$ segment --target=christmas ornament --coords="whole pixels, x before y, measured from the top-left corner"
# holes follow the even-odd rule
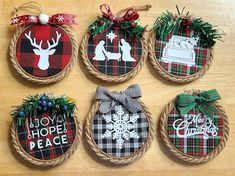
[[[68,25],[76,24],[74,15],[61,13],[50,16],[46,15],[39,4],[35,2],[30,2],[23,4],[14,10],[14,14],[21,10],[36,8],[39,12],[39,15],[27,15],[17,16],[12,19],[12,25],[17,25],[17,29],[11,41],[10,46],[10,56],[11,62],[13,66],[20,75],[30,81],[37,83],[43,84],[52,83],[58,81],[68,74],[77,58],[77,46],[76,41],[73,35],[71,30]]]
[[[57,165],[61,163],[69,157],[76,149],[81,139],[81,130],[82,126],[76,111],[76,107],[75,103],[68,98],[64,96],[59,97],[55,97],[44,94],[41,95],[29,96],[25,99],[24,98],[23,104],[19,106],[12,112],[12,116],[14,120],[11,127],[11,133],[13,145],[19,155],[32,164],[40,166],[53,166]]]
[[[103,4],[99,7],[102,13],[102,17],[98,17],[96,21],[89,26],[88,32],[83,39],[81,45],[81,51],[82,59],[87,68],[91,74],[98,78],[108,82],[122,82],[129,79],[137,74],[143,65],[146,59],[147,55],[147,47],[145,39],[143,37],[146,27],[139,26],[137,19],[140,17],[136,10],[147,10],[152,6],[148,5],[143,7],[129,8],[121,11],[126,11],[122,17],[114,16],[111,10],[107,4]]]
[[[147,151],[150,146],[151,142],[153,138],[153,122],[150,113],[148,109],[143,103],[138,100],[141,96],[141,91],[138,85],[132,85],[124,91],[120,92],[112,92],[102,87],[98,87],[96,91],[96,101],[93,105],[86,121],[85,128],[85,133],[87,141],[90,147],[95,153],[99,157],[103,160],[107,161],[114,164],[127,164],[132,162],[143,155]]]
[[[162,114],[160,120],[160,130],[161,136],[168,149],[178,158],[183,160],[187,162],[196,163],[200,163],[205,162],[215,157],[219,154],[226,144],[229,133],[229,127],[227,115],[222,107],[216,100],[220,99],[218,92],[214,89],[208,91],[194,90],[186,91],[182,94],[180,94],[167,105]]]
[[[213,58],[213,47],[217,40],[221,40],[222,35],[217,28],[199,18],[195,18],[189,15],[189,11],[186,15],[183,15],[184,9],[180,12],[177,6],[178,14],[179,15],[175,15],[168,11],[164,13],[159,17],[157,19],[154,25],[152,34],[149,41],[149,46],[150,56],[151,62],[158,73],[164,78],[174,82],[180,83],[193,81],[197,79],[203,75],[208,69],[212,62]]]

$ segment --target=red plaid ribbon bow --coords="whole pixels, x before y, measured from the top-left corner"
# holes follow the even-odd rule
[[[35,23],[47,24],[47,23],[51,24],[56,24],[61,25],[65,24],[66,25],[77,24],[75,20],[76,16],[74,15],[69,14],[65,14],[59,13],[61,14],[56,14],[49,17],[48,16],[44,14],[40,14],[39,16],[33,15],[26,15],[18,16],[14,18],[11,19],[11,25],[25,23]],[[44,22],[46,17],[46,23],[43,23],[42,23],[41,18],[43,15],[44,17]]]
[[[139,18],[139,14],[138,13],[135,9],[131,8],[129,8],[123,16],[124,17],[115,17],[112,12],[110,8],[107,4],[102,4],[101,6],[100,4],[100,9],[103,14],[103,16],[104,16],[110,20],[111,21],[119,22],[130,21],[137,20]]]

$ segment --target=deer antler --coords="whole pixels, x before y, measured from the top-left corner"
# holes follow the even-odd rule
[[[60,34],[56,31],[57,38],[55,43],[55,41],[53,37],[52,40],[53,44],[51,45],[49,41],[47,40],[48,47],[47,50],[49,50],[54,47],[58,45],[60,37],[61,37],[61,32]]]
[[[28,38],[32,46],[34,46],[34,47],[39,49],[39,50],[43,49],[41,47],[43,41],[41,40],[38,46],[37,42],[36,44],[36,40],[34,37],[32,41],[31,35],[31,31],[29,31],[28,35],[26,32],[25,34],[26,38]]]

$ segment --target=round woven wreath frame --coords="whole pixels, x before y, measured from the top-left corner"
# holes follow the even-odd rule
[[[77,59],[78,48],[77,43],[70,27],[66,25],[57,25],[55,26],[61,28],[64,32],[66,32],[69,37],[71,41],[72,47],[72,52],[70,62],[65,69],[55,75],[48,77],[37,77],[30,74],[25,71],[19,64],[16,57],[16,45],[18,37],[20,36],[22,32],[28,28],[29,28],[33,25],[24,25],[26,26],[22,26],[18,29],[17,29],[12,38],[10,43],[9,52],[11,62],[15,70],[24,78],[34,83],[43,84],[48,84],[56,82],[60,80],[66,76],[70,71]]]
[[[178,150],[171,142],[167,133],[168,122],[168,118],[169,114],[171,111],[175,106],[175,102],[176,98],[173,99],[173,100],[169,102],[163,111],[160,118],[160,132],[162,139],[169,150],[171,152],[178,158],[187,162],[194,163],[196,164],[205,162],[216,157],[222,150],[225,146],[226,143],[228,139],[229,133],[229,125],[228,118],[222,106],[216,101],[212,103],[216,108],[220,114],[220,115],[223,119],[224,128],[223,129],[223,137],[220,142],[216,148],[216,149],[204,156],[190,156]],[[183,93],[194,94],[196,95],[200,93],[200,90],[188,90]]]
[[[90,36],[90,35],[88,32],[84,37],[81,43],[80,48],[81,55],[83,63],[84,63],[87,68],[89,72],[97,78],[107,82],[123,82],[128,80],[135,76],[142,68],[147,58],[148,54],[148,46],[146,40],[143,38],[139,40],[141,40],[142,48],[142,54],[140,60],[136,66],[135,68],[134,68],[129,72],[125,74],[118,76],[112,76],[102,73],[96,69],[95,68],[90,62],[88,57],[87,50],[88,40]]]
[[[87,142],[90,147],[95,154],[101,159],[117,165],[122,165],[131,163],[142,156],[149,148],[153,139],[154,131],[154,125],[152,119],[151,114],[148,109],[144,104],[143,102],[140,102],[142,108],[146,116],[148,124],[149,124],[149,130],[147,139],[145,143],[140,149],[131,155],[130,156],[122,157],[117,157],[109,155],[101,150],[97,145],[94,140],[92,132],[92,123],[94,119],[96,113],[99,109],[100,105],[100,101],[96,101],[93,105],[90,111],[85,123],[85,134]]]
[[[160,65],[159,60],[160,59],[156,58],[155,49],[156,36],[155,32],[152,32],[149,39],[149,46],[148,44],[149,50],[149,55],[150,61],[157,72],[158,74],[164,78],[173,82],[180,83],[186,83],[191,82],[199,78],[205,74],[209,68],[211,66],[214,54],[214,52],[213,48],[214,47],[210,48],[210,55],[206,62],[206,64],[197,72],[191,75],[185,76],[178,76],[171,74]]]
[[[34,158],[31,156],[24,150],[19,142],[19,140],[17,132],[17,128],[15,122],[12,122],[11,129],[11,134],[13,145],[15,149],[23,159],[29,162],[34,165],[44,167],[51,166],[55,166],[60,164],[64,161],[66,160],[74,153],[78,146],[81,140],[82,132],[82,125],[80,121],[79,117],[77,113],[75,113],[74,120],[75,118],[76,130],[76,135],[73,143],[71,146],[64,154],[57,158],[49,160],[42,160],[35,158]]]

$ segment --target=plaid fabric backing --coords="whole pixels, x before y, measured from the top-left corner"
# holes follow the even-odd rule
[[[220,117],[218,112],[214,115],[212,121],[214,125],[218,128],[217,131],[217,135],[213,135],[210,133],[207,134],[209,135],[207,139],[206,140],[204,134],[196,134],[189,136],[179,137],[177,134],[177,130],[174,129],[173,124],[177,119],[181,119],[175,124],[179,125],[179,123],[187,119],[187,121],[192,123],[188,123],[188,129],[196,128],[198,124],[199,126],[206,123],[204,122],[206,121],[196,124],[188,119],[190,113],[191,114],[198,115],[200,112],[197,107],[188,112],[184,117],[179,115],[179,112],[176,107],[170,112],[168,119],[168,128],[167,130],[169,138],[173,145],[180,151],[188,155],[193,156],[202,156],[206,155],[214,150],[219,144],[223,136],[223,118]],[[179,134],[184,135],[186,134],[186,130],[187,129],[183,128],[179,130]],[[199,116],[205,120],[206,116],[202,114]],[[185,122],[183,127],[187,126]]]
[[[113,139],[115,131],[117,131],[115,129],[109,130],[110,128],[110,123],[107,123],[104,118],[103,114],[102,114],[98,111],[95,116],[92,126],[93,134],[95,142],[103,152],[116,157],[126,157],[131,155],[140,149],[145,143],[147,139],[149,130],[149,125],[146,118],[144,113],[140,111],[138,112],[137,113],[138,117],[136,123],[126,123],[132,126],[131,130],[128,131],[132,131],[136,132],[139,137],[138,138],[132,137],[134,138],[131,137],[127,140],[124,139],[124,142],[121,149],[120,149],[116,139]],[[114,120],[114,114],[116,114],[116,112],[115,108],[120,105],[123,107],[125,114],[128,114],[129,120],[130,120],[131,113],[126,110],[122,105],[117,103],[107,115],[111,115],[113,123],[118,122]],[[112,136],[109,138],[103,137],[104,134],[107,130],[112,131]],[[123,134],[119,137],[123,138]]]
[[[66,117],[65,124],[65,126],[61,123],[57,121],[56,125],[62,125],[62,127],[60,127],[60,131],[63,130],[63,131],[62,133],[58,134],[57,131],[51,133],[47,133],[49,134],[45,136],[40,135],[39,138],[36,134],[38,129],[41,133],[46,134],[46,130],[42,130],[40,129],[46,128],[48,131],[50,127],[56,127],[55,124],[53,125],[50,121],[49,123],[46,127],[41,125],[40,123],[39,127],[36,122],[35,122],[33,117],[32,121],[34,125],[33,129],[29,127],[31,123],[28,117],[28,123],[27,120],[25,124],[26,125],[18,126],[18,136],[20,144],[25,151],[31,156],[38,159],[45,160],[49,160],[54,159],[62,155],[70,148],[74,141],[76,134],[76,125],[73,117]],[[49,139],[53,146],[49,146],[45,147],[46,143],[46,139]],[[64,135],[66,135],[67,142],[66,143],[62,143],[62,138],[60,137]],[[31,141],[35,142],[36,146],[34,148],[30,149],[30,143]],[[39,139],[41,144],[45,148],[39,148],[37,142]],[[48,117],[48,115],[44,114],[44,115],[36,118],[40,119],[43,117]],[[53,141],[55,137],[57,137],[55,140],[58,145],[53,143]],[[32,136],[32,132],[34,132],[34,139]],[[28,138],[28,135],[31,135],[31,138]],[[66,128],[67,130],[68,131],[64,131]],[[28,124],[27,126],[26,124],[27,122]]]
[[[120,28],[116,27],[113,27],[106,31],[98,35],[94,38],[91,36],[88,41],[87,52],[90,63],[94,66],[95,69],[104,74],[114,76],[118,76],[123,75],[133,70],[136,66],[141,58],[142,54],[142,44],[139,38],[128,36],[126,31]],[[106,51],[113,53],[118,53],[122,54],[120,47],[119,47],[121,38],[122,39],[124,39],[130,44],[131,48],[131,56],[137,61],[133,62],[126,62],[122,60],[121,61],[113,60],[108,60],[106,55],[105,61],[101,61],[93,60],[95,56],[95,51],[96,47],[101,40],[105,41],[105,45],[104,46]],[[112,43],[111,44],[111,40],[106,36],[112,31],[116,34],[116,37],[114,38]]]
[[[190,66],[186,64],[178,63],[174,62],[170,63],[165,62],[161,60],[160,60],[162,56],[163,50],[166,45],[170,39],[173,34],[169,34],[171,35],[166,35],[162,38],[160,39],[158,35],[155,44],[155,51],[156,57],[158,60],[163,69],[164,69],[171,74],[177,76],[186,76],[194,74],[198,72],[205,65],[207,61],[210,56],[210,50],[207,48],[203,48],[200,43],[200,38],[197,45],[194,49],[196,55],[195,58],[195,65]],[[192,31],[190,31],[183,33],[184,32],[180,32],[173,35],[177,35],[187,37],[192,37]]]
[[[23,69],[25,71],[31,75],[38,77],[49,77],[55,75],[59,73],[67,67],[70,62],[72,53],[72,44],[70,39],[67,33],[59,27],[52,25],[43,25],[37,24],[28,28],[24,31],[22,33],[18,38],[16,45],[16,54],[17,60],[19,64]],[[40,56],[35,54],[33,50],[37,49],[31,45],[30,40],[24,35],[29,33],[31,30],[31,36],[32,40],[35,38],[38,45],[42,39],[42,49],[48,49],[47,39],[52,45],[52,37],[56,41],[57,38],[56,31],[61,35],[58,45],[52,48],[56,50],[54,54],[49,55],[49,68],[45,70],[40,69],[38,65]]]

